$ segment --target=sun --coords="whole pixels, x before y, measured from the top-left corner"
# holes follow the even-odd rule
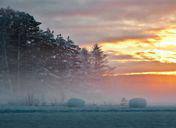
[[[169,37],[162,39],[162,40],[159,44],[159,45],[164,46],[176,46],[176,37]]]
[[[169,46],[176,46],[176,29],[168,29],[166,30],[161,31],[157,34],[160,38],[160,40],[158,44],[158,45],[166,47]]]

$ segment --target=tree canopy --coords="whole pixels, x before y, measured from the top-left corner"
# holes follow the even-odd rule
[[[28,83],[25,81],[39,81],[36,83],[49,84],[53,84],[56,79],[60,81],[64,81],[66,79],[72,81],[80,76],[83,78],[94,75],[94,73],[102,75],[107,64],[106,61],[106,56],[98,44],[93,45],[93,50],[89,51],[85,48],[80,48],[80,46],[75,44],[69,37],[66,39],[60,34],[55,34],[53,30],[48,29],[43,31],[39,26],[41,22],[36,21],[34,17],[27,13],[19,11],[16,11],[8,7],[9,8],[1,8],[0,11],[0,58],[1,62],[0,74],[2,74],[0,77],[0,81],[3,85],[11,87],[11,83],[15,84],[21,88]]]

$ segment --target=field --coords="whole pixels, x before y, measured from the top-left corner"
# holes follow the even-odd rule
[[[28,111],[30,110],[22,111],[12,111],[6,110],[0,111],[0,128],[176,128],[176,111],[172,109],[163,109],[158,111],[158,109],[152,110],[152,112],[149,108],[147,111],[134,110],[122,111],[117,110],[103,111],[50,111],[52,110],[46,111]]]

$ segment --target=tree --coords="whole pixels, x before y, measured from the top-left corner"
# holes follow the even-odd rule
[[[91,58],[92,56],[91,63],[93,67],[92,67],[94,71],[93,71],[95,74],[102,75],[105,71],[107,68],[107,56],[98,44],[95,44],[93,47],[91,54],[92,55]]]
[[[0,66],[0,81],[3,85],[12,87],[12,83],[15,89],[14,92],[22,92],[25,90],[29,93],[33,92],[32,86],[34,86],[40,90],[45,89],[45,87],[50,88],[60,86],[59,83],[62,83],[62,87],[58,88],[60,92],[65,86],[76,85],[80,82],[78,78],[81,76],[83,78],[89,76],[98,75],[102,75],[106,68],[106,56],[100,47],[96,44],[91,52],[86,49],[82,49],[71,40],[69,36],[65,39],[60,33],[56,38],[54,32],[48,28],[47,30],[43,30],[39,28],[40,22],[36,21],[33,16],[32,16],[27,13],[18,11],[8,8],[1,8],[0,11],[0,64],[3,66]]]
[[[69,67],[71,70],[70,69],[71,73],[75,74],[73,73],[77,72],[80,68],[80,66],[81,62],[79,57],[80,53],[80,49],[81,50],[79,46],[78,45],[74,45],[76,44],[68,37],[67,39],[67,43],[66,44],[67,48],[66,52],[67,54],[66,55],[69,60],[68,59],[69,65]]]
[[[16,78],[12,79],[14,80],[13,83],[21,84],[20,83],[20,73],[23,67],[25,62],[22,58],[24,54],[22,54],[28,50],[25,48],[29,48],[33,46],[36,42],[39,29],[38,25],[40,25],[40,23],[36,21],[35,20],[34,18],[27,13],[16,11],[12,10],[14,9],[6,8],[1,8],[0,11],[0,27],[1,39],[2,59],[5,66],[6,71],[4,72],[11,74],[12,72],[12,74],[16,73]],[[9,75],[7,76],[10,78],[11,78]],[[28,57],[30,56],[29,54]]]
[[[90,71],[91,65],[90,59],[91,55],[87,49],[86,48],[82,48],[80,52],[81,66],[81,71],[82,73],[80,74],[89,75]]]
[[[33,16],[32,16],[27,13],[18,11],[13,11],[15,10],[9,8],[9,7],[7,8],[1,8],[0,11],[1,18],[0,19],[1,28],[4,28],[0,30],[5,30],[7,34],[9,37],[9,41],[14,43],[12,44],[14,44],[18,45],[19,37],[20,39],[20,46],[26,46],[31,45],[36,42],[38,36],[37,36],[39,29],[39,27],[38,27],[41,23],[36,21]]]

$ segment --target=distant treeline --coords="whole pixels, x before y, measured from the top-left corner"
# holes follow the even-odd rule
[[[8,7],[9,8],[1,8],[0,11],[0,85],[6,87],[12,87],[14,86],[19,87],[27,85],[27,81],[32,82],[37,80],[38,84],[52,84],[55,80],[59,81],[63,81],[68,80],[72,82],[76,79],[93,78],[101,75],[109,70],[107,63],[107,56],[98,44],[95,44],[90,52],[84,48],[80,48],[80,46],[75,44],[70,38],[64,39],[61,34],[56,35],[53,31],[48,28],[47,30],[42,30],[39,26],[41,23],[35,20],[35,18],[27,13],[19,11],[16,11]]]

